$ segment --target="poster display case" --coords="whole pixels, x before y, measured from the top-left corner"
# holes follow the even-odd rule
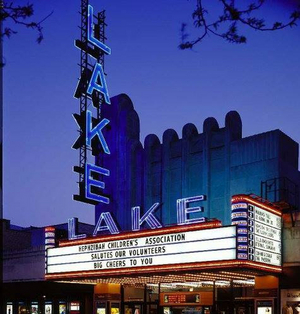
[[[110,310],[110,314],[120,314],[120,303],[118,302],[111,302]]]
[[[300,290],[298,289],[282,289],[281,292],[281,310],[283,314],[296,313],[296,314],[300,313]]]
[[[59,314],[66,314],[67,312],[67,306],[66,302],[62,301],[59,301]]]
[[[25,302],[19,302],[18,305],[18,314],[28,314],[27,312],[27,308]]]
[[[106,306],[106,302],[101,302],[97,301],[95,305],[96,310],[96,314],[107,314]]]
[[[45,314],[53,314],[53,311],[52,302],[45,302],[44,309]]]
[[[80,302],[76,301],[72,301],[74,302],[70,302],[69,305],[69,313],[72,314],[79,314],[80,312]]]
[[[6,314],[13,314],[13,303],[11,302],[7,302],[6,307]]]
[[[33,314],[38,314],[39,312],[39,307],[38,302],[31,302],[31,308],[30,313]]]

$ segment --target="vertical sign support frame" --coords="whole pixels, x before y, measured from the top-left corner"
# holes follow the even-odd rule
[[[100,64],[104,72],[104,57],[105,53],[97,46],[92,47],[89,43],[89,0],[81,0],[81,27],[80,25],[81,35],[80,40],[75,40],[75,46],[80,49],[80,61],[79,65],[80,69],[80,77],[74,97],[79,99],[79,115],[73,115],[79,127],[79,136],[77,142],[74,143],[73,148],[75,149],[79,149],[79,165],[74,167],[74,172],[77,172],[79,176],[78,180],[79,190],[78,195],[73,195],[74,200],[96,205],[98,202],[85,198],[85,185],[86,179],[85,166],[88,161],[88,151],[95,150],[88,147],[85,141],[85,126],[86,112],[91,105],[95,108],[95,117],[92,121],[100,121],[101,117],[101,107],[105,102],[104,95],[96,90],[95,89],[90,97],[86,91],[87,85],[94,68],[94,64]],[[105,22],[105,9],[96,15],[92,15],[91,19],[96,21],[92,30],[94,38],[103,44],[106,39],[105,34],[105,27],[107,26]],[[95,149],[96,152],[95,157],[95,165],[101,165],[102,160],[98,145]],[[100,175],[95,175],[97,180],[101,180]]]

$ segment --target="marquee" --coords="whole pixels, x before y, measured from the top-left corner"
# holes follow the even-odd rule
[[[47,249],[46,279],[102,277],[125,274],[129,276],[148,273],[167,273],[179,271],[191,271],[210,268],[247,267],[268,270],[274,272],[281,272],[281,267],[266,263],[247,260],[241,262],[238,258],[238,227],[234,225],[222,227],[220,221],[214,221],[183,226],[166,227],[159,229],[130,232],[117,235],[102,236],[61,242],[59,247]]]

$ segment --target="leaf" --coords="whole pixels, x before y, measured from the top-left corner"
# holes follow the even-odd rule
[[[275,22],[273,26],[274,31],[276,29],[277,29],[282,26],[282,23],[280,22]]]
[[[2,36],[7,36],[5,37],[10,38],[12,34],[16,34],[18,33],[10,28],[5,28],[3,33]]]

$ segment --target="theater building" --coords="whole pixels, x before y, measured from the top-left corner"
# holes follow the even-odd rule
[[[38,300],[33,296],[20,307],[16,295],[6,294],[5,305],[7,314],[20,314],[26,312],[48,314],[157,314],[259,314],[300,313],[300,234],[299,195],[300,175],[298,169],[299,148],[297,143],[279,130],[275,130],[247,137],[242,137],[242,120],[236,111],[229,112],[220,124],[213,118],[206,118],[200,131],[194,124],[184,125],[181,135],[171,128],[165,131],[161,140],[151,133],[141,143],[139,118],[129,97],[123,93],[110,99],[104,73],[104,55],[110,55],[111,50],[104,42],[105,11],[96,16],[87,1],[82,1],[81,20],[81,38],[74,43],[81,52],[79,79],[74,96],[79,99],[80,112],[73,115],[78,125],[79,136],[72,148],[79,150],[79,164],[73,168],[79,175],[79,193],[73,196],[75,200],[86,202],[95,213],[95,226],[91,234],[77,229],[77,219],[71,218],[68,223],[68,240],[55,241],[56,226],[45,228],[45,282],[54,285],[47,298]],[[65,295],[53,293],[60,284],[74,285],[75,289],[66,288]],[[83,298],[80,289],[88,294]]]
[[[142,145],[139,136],[139,118],[129,97],[124,94],[111,98],[111,106],[103,107],[103,115],[111,121],[111,127],[103,132],[110,149],[110,154],[102,154],[101,164],[110,170],[110,175],[104,178],[105,186],[101,191],[110,200],[109,204],[99,204],[95,206],[96,226],[92,237],[73,231],[74,224],[70,223],[69,240],[60,242],[58,246],[47,250],[46,280],[89,284],[94,285],[93,313],[110,314],[120,313],[133,314],[160,313],[168,314],[187,313],[257,313],[281,313],[290,305],[296,312],[300,288],[297,278],[299,274],[299,229],[298,211],[299,195],[298,145],[280,130],[276,130],[243,138],[241,118],[236,111],[226,114],[224,126],[220,127],[214,118],[205,119],[202,133],[192,124],[184,125],[181,136],[171,129],[164,132],[162,142],[156,135],[148,135]],[[85,309],[79,306],[78,311],[85,314]]]
[[[110,176],[94,179],[105,181],[105,188],[100,191],[93,188],[92,193],[101,193],[110,199],[109,204],[101,203],[95,206],[96,227],[79,225],[76,219],[70,219],[68,225],[64,224],[41,229],[23,230],[10,229],[8,239],[19,238],[8,245],[28,245],[33,238],[39,248],[37,255],[30,249],[6,253],[7,261],[5,271],[8,279],[5,285],[4,311],[8,314],[35,313],[60,314],[96,313],[101,314],[149,314],[159,313],[170,314],[235,313],[240,314],[285,313],[290,306],[295,314],[300,297],[300,259],[299,244],[300,232],[298,212],[299,196],[298,144],[279,130],[242,138],[242,122],[237,112],[228,113],[222,126],[213,118],[205,119],[201,133],[193,124],[184,125],[181,136],[173,130],[165,130],[161,142],[155,134],[147,136],[144,143],[140,141],[139,118],[129,97],[124,94],[111,98],[111,106],[103,107],[103,113],[111,122],[111,129],[103,131],[111,152],[101,157],[101,165],[110,169]],[[18,268],[19,275],[12,278],[11,265]],[[31,272],[38,272],[38,276],[29,278]],[[46,248],[46,266],[42,253]]]

